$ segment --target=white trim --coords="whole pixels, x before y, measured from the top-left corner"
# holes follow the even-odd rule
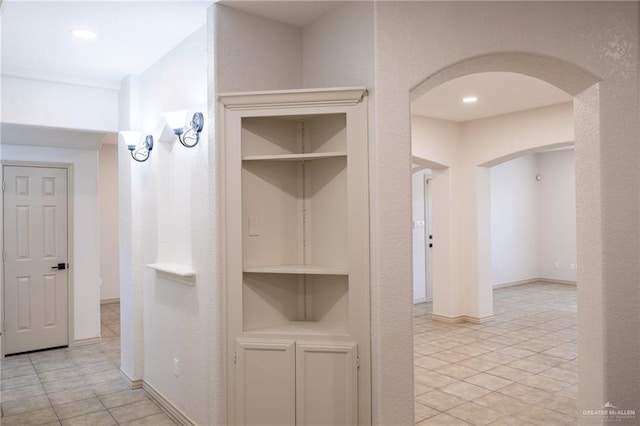
[[[436,321],[451,323],[459,323],[468,322],[476,324],[480,324],[485,323],[493,319],[493,315],[481,318],[473,317],[465,315],[454,317],[449,317],[433,314],[432,315],[432,319]]]
[[[102,338],[101,336],[97,336],[97,337],[73,340],[72,345],[70,346],[74,347],[85,346],[97,344],[102,342]]]
[[[540,279],[538,278],[534,278],[530,279],[522,280],[512,282],[508,282],[504,283],[496,284],[493,285],[493,289],[511,287],[528,284],[536,283],[540,281]]]
[[[197,424],[184,413],[146,381],[142,380],[142,387],[149,397],[159,404],[163,411],[177,423],[183,426],[194,426]]]
[[[416,304],[426,303],[427,301],[426,297],[421,298],[415,299],[413,301],[414,306]]]
[[[577,286],[577,281],[563,280],[540,278],[539,281],[540,282],[544,284],[557,284],[562,285]]]
[[[120,376],[130,389],[139,389],[143,387],[143,380],[141,379],[132,380],[121,368],[120,371]]]
[[[541,284],[550,284],[573,285],[577,285],[577,281],[560,280],[544,278],[533,278],[529,279],[511,282],[496,284],[493,285],[493,289],[497,289],[502,288],[518,286],[528,284],[540,283]]]
[[[101,299],[100,302],[101,305],[114,304],[120,303],[120,298],[112,298],[110,299]]]
[[[256,109],[271,108],[281,108],[301,106],[307,107],[311,106],[328,105],[334,106],[339,105],[355,105],[361,102],[368,93],[365,87],[348,87],[344,88],[328,88],[311,90],[307,89],[276,91],[261,91],[234,93],[223,93],[218,95],[218,99],[228,110]]]

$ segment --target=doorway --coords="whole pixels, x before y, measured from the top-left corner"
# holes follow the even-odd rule
[[[413,294],[414,304],[429,302],[432,300],[432,257],[433,239],[431,215],[431,199],[430,192],[431,170],[420,166],[414,166],[412,177],[413,238]]]
[[[3,335],[4,354],[8,355],[69,345],[70,328],[71,290],[69,268],[70,239],[69,204],[69,167],[11,164],[4,164],[3,169]]]
[[[527,422],[539,412],[566,423],[572,421],[576,414],[572,408],[577,398],[575,310],[575,287],[558,306],[542,302],[554,291],[564,294],[565,287],[538,282],[543,275],[517,264],[506,255],[497,263],[496,270],[513,273],[505,284],[523,284],[515,281],[529,279],[531,286],[499,290],[494,301],[492,267],[491,167],[521,155],[531,154],[531,171],[520,164],[510,176],[509,200],[516,195],[524,197],[524,186],[514,180],[521,175],[535,200],[538,170],[534,152],[566,145],[574,140],[572,96],[542,81],[516,73],[490,73],[469,75],[438,86],[412,103],[412,126],[413,158],[418,157],[424,163],[436,163],[447,167],[444,174],[436,174],[433,181],[434,225],[438,245],[433,249],[435,278],[433,303],[414,307],[414,339],[415,421],[427,424],[440,424],[455,420],[473,423],[479,417],[485,417],[486,423],[500,419]],[[521,103],[514,111],[474,107],[462,100],[467,95],[478,102],[487,102],[515,95]],[[526,95],[517,91],[526,86],[531,94],[548,92],[550,100],[521,109]],[[527,218],[537,226],[538,202],[530,207],[517,213],[512,220],[523,222]],[[535,244],[528,253],[519,255],[537,266],[538,248]],[[557,328],[558,333],[550,338],[543,337],[545,326]],[[550,410],[537,404],[543,400],[558,407]],[[498,227],[505,233],[512,234],[502,220]],[[532,306],[523,301],[541,300],[540,305]],[[505,406],[518,406],[518,411],[506,412]],[[515,255],[517,246],[509,248],[508,255]],[[529,398],[533,393],[542,398],[536,402]],[[514,299],[520,302],[518,309],[512,309]],[[575,257],[566,266],[575,268]],[[449,99],[449,110],[441,108]],[[466,85],[476,86],[473,92]],[[542,102],[540,95],[534,102]],[[419,103],[430,96],[430,101]],[[526,230],[534,233],[530,225]]]

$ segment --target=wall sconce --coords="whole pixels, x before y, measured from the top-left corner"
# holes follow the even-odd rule
[[[189,148],[195,147],[199,141],[199,135],[203,128],[203,124],[204,120],[202,112],[195,112],[189,124],[186,128],[184,125],[188,111],[184,110],[176,111],[164,113],[162,114],[166,120],[168,124],[173,130],[182,145]]]
[[[126,145],[130,152],[133,159],[138,162],[143,162],[149,159],[150,153],[153,148],[154,141],[152,135],[146,135],[141,146],[137,146],[143,134],[142,132],[132,131],[123,131],[119,133],[122,135]]]

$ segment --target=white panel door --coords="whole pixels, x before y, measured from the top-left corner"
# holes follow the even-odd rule
[[[357,362],[357,356],[356,343],[322,343],[311,342],[296,344],[296,422],[297,426],[358,425]]]
[[[238,340],[236,346],[236,394],[235,425],[271,425],[278,426],[295,425],[295,353],[293,341],[274,341],[266,342],[262,341]]]
[[[4,265],[4,317],[5,335],[4,342],[5,354],[9,354],[68,345],[68,272],[66,268],[67,256],[67,214],[68,180],[66,169],[58,168],[3,166],[4,194],[4,250],[6,258]]]

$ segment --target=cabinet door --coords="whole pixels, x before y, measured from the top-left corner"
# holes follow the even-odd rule
[[[357,347],[355,343],[310,343],[297,343],[296,348],[296,422],[297,426],[326,425],[357,425]]]
[[[273,341],[269,342],[244,340],[238,339],[236,346],[236,425],[295,425],[295,354],[293,341]]]

